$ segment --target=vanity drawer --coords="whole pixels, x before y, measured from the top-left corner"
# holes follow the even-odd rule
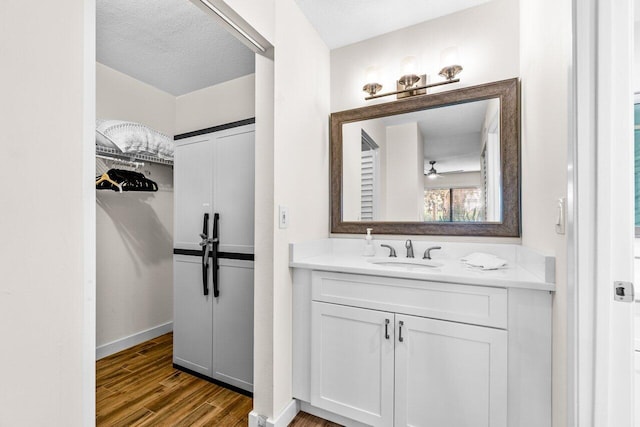
[[[507,329],[507,290],[502,288],[394,278],[319,271],[312,271],[312,300],[432,318]]]

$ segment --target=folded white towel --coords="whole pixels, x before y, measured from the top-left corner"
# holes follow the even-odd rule
[[[490,254],[476,252],[461,258],[461,262],[474,267],[478,267],[483,270],[493,270],[505,267],[508,262],[505,260]]]
[[[133,154],[146,154],[159,157],[165,159],[173,159],[174,145],[172,140],[169,136],[148,127],[142,124],[117,120],[106,120],[98,119],[96,122],[96,139],[98,144],[106,146],[112,145],[124,153]]]

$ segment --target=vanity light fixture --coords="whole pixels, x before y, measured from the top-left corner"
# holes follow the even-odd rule
[[[402,61],[401,68],[402,76],[396,81],[397,91],[377,94],[383,87],[373,79],[367,78],[368,83],[363,86],[363,90],[369,94],[364,100],[370,100],[393,95],[396,95],[398,99],[426,94],[428,88],[440,86],[459,82],[460,80],[455,78],[455,75],[461,71],[462,67],[458,65],[443,68],[440,75],[447,69],[451,69],[449,73],[444,76],[448,80],[429,84],[426,74],[419,75],[417,69],[417,62],[415,57],[407,57]]]

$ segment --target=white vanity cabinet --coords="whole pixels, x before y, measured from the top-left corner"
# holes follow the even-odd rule
[[[549,292],[486,286],[481,286],[311,270],[294,268],[294,332],[293,337],[294,397],[302,402],[302,409],[346,425],[391,427],[410,426],[484,427],[543,427],[551,425],[551,296]]]
[[[373,426],[411,426],[426,425],[506,427],[507,355],[507,332],[501,330],[313,301],[312,305],[311,376],[311,405],[340,414]]]

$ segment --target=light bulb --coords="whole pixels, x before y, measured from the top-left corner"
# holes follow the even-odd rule
[[[453,46],[445,49],[441,52],[441,66],[443,67],[455,65],[460,65],[459,50],[457,46]]]
[[[413,75],[417,74],[418,71],[417,60],[415,56],[408,56],[403,59],[401,63],[401,75]]]
[[[365,82],[370,83],[377,83],[379,75],[377,67],[373,66],[369,66],[365,71]]]

